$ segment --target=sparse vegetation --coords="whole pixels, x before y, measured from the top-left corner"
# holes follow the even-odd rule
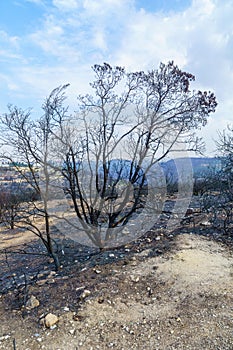
[[[206,124],[209,114],[215,111],[217,103],[213,93],[190,91],[190,83],[194,80],[194,76],[181,70],[171,62],[153,71],[127,73],[123,67],[112,67],[108,64],[94,66],[95,79],[92,85],[93,95],[78,96],[79,104],[75,115],[71,115],[65,105],[67,85],[54,89],[42,106],[43,114],[38,120],[32,118],[31,111],[23,111],[17,107],[9,106],[9,112],[1,117],[1,125],[4,131],[1,137],[3,147],[11,141],[10,149],[5,148],[4,157],[17,175],[3,175],[0,196],[0,211],[2,224],[9,224],[10,231],[4,225],[0,234],[5,237],[0,244],[0,283],[4,288],[0,295],[6,308],[12,307],[17,316],[14,326],[22,316],[31,320],[34,334],[43,333],[39,341],[29,335],[25,341],[17,334],[11,341],[12,346],[17,349],[17,342],[40,349],[53,329],[62,329],[66,339],[72,336],[71,344],[76,348],[94,347],[94,343],[118,349],[139,347],[168,349],[185,347],[189,349],[209,348],[231,350],[232,337],[229,333],[232,300],[231,291],[232,277],[229,272],[232,265],[232,258],[229,248],[233,246],[232,226],[233,218],[232,127],[221,133],[217,144],[220,160],[211,168],[206,160],[204,171],[193,172],[194,178],[193,196],[184,213],[175,211],[184,198],[179,198],[180,181],[187,177],[185,165],[174,171],[174,162],[164,163],[159,172],[157,167],[173,149],[186,146],[188,150],[201,151],[203,143],[193,134],[197,128]],[[157,221],[151,223],[152,230],[127,238],[128,234],[139,228],[131,225],[146,208],[147,214],[159,213]],[[202,336],[195,332],[190,341],[190,322],[193,327],[200,327],[198,317],[207,327],[209,333]],[[117,343],[103,331],[103,323],[109,334],[115,330],[118,339]],[[151,176],[157,174],[156,190],[150,187]],[[161,302],[169,306],[162,315],[158,312]],[[163,334],[175,334],[171,344],[166,337],[161,341]],[[64,340],[52,336],[53,346]],[[213,307],[219,316],[218,322],[212,317]],[[217,296],[224,305],[224,312],[216,302]],[[212,329],[218,329],[219,338],[214,339]],[[8,335],[4,336],[0,340],[9,346]],[[78,243],[83,232],[86,238],[83,245]],[[135,308],[135,314],[127,314],[131,304]],[[47,316],[55,320],[54,324],[46,320]],[[97,325],[97,319],[100,314],[103,319]],[[56,271],[52,271],[51,262],[55,265]],[[129,322],[122,321],[121,313]],[[167,223],[178,222],[174,227]],[[193,233],[207,237],[195,237]],[[31,333],[25,327],[25,335]],[[204,309],[197,309],[200,303]],[[2,324],[7,330],[8,323]],[[61,250],[58,244],[63,241]],[[141,318],[139,309],[144,312]],[[182,158],[179,163],[185,164]]]
[[[96,247],[104,248],[116,243],[113,238],[125,234],[124,226],[135,219],[135,214],[139,213],[148,201],[148,212],[157,211],[163,204],[161,198],[163,187],[159,191],[156,187],[160,186],[155,166],[168,155],[171,150],[179,145],[197,151],[201,144],[192,131],[206,124],[209,114],[215,111],[217,103],[213,92],[190,91],[190,83],[195,79],[193,75],[180,70],[172,61],[166,65],[161,63],[157,70],[128,73],[121,67],[112,67],[108,64],[94,65],[95,80],[91,84],[93,95],[78,96],[79,106],[75,116],[70,116],[65,104],[65,92],[68,85],[55,89],[45,101],[42,107],[44,115],[38,120],[31,119],[31,111],[25,111],[13,106],[9,106],[9,112],[1,117],[3,132],[3,144],[11,144],[10,155],[5,157],[14,164],[22,163],[27,165],[29,171],[21,173],[30,185],[41,196],[40,204],[35,206],[34,213],[44,219],[43,229],[38,227],[35,221],[27,219],[27,223],[36,235],[40,237],[48,252],[52,256],[58,269],[59,259],[53,248],[51,228],[51,214],[49,210],[49,204],[52,194],[64,188],[64,178],[66,192],[71,198],[73,211],[76,216],[76,221],[63,216],[57,219],[65,221],[73,230],[76,237],[82,236],[82,231]],[[148,194],[148,175],[155,182],[154,187]],[[144,201],[142,197],[148,197]]]

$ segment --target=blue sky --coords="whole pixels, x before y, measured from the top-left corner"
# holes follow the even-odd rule
[[[178,66],[197,76],[193,88],[214,90],[219,102],[217,112],[209,118],[209,123],[200,133],[207,141],[208,156],[215,146],[211,138],[217,138],[217,130],[221,130],[229,123],[233,123],[233,5],[233,1],[219,0],[57,0],[0,0],[0,113],[5,111],[8,102],[24,108],[34,107],[37,114],[40,105],[52,89],[61,84],[71,83],[69,90],[69,102],[75,110],[75,96],[89,91],[89,83],[93,78],[91,68],[92,64],[105,62],[124,66],[129,70],[146,70],[158,67],[159,62],[175,61]]]

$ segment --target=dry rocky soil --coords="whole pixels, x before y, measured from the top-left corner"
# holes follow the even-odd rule
[[[171,234],[166,234],[166,230],[160,229],[153,230],[136,241],[117,249],[100,253],[94,249],[67,242],[69,249],[65,246],[63,260],[63,268],[56,273],[50,260],[43,255],[33,255],[34,252],[43,251],[38,241],[26,231],[1,232],[0,249],[2,253],[10,250],[15,252],[0,255],[0,349],[35,350],[39,349],[54,350],[96,349],[141,350],[189,350],[233,350],[233,257],[231,239],[221,240],[219,235],[215,240],[212,232],[186,226]],[[49,313],[55,315],[46,323],[45,318]],[[23,254],[30,251],[31,255]]]

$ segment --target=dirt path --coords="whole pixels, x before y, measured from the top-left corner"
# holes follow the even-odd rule
[[[26,317],[22,318],[21,311],[6,310],[6,296],[2,297],[3,302],[1,312],[0,349],[8,350],[13,349],[12,340],[16,339],[17,350],[34,350],[38,349],[55,350],[96,349],[147,350],[198,350],[202,349],[211,350],[233,350],[233,257],[230,251],[225,246],[196,235],[185,234],[176,237],[171,251],[159,256],[151,257],[151,248],[136,254],[123,264],[114,262],[110,265],[100,267],[100,271],[93,276],[86,269],[86,276],[80,274],[79,282],[71,275],[68,284],[64,283],[59,287],[56,283],[40,287],[36,285],[30,289],[30,294],[36,295],[39,300],[43,300],[42,294],[56,296],[56,293],[62,294],[63,306],[54,307],[54,300],[46,303],[41,302],[40,306],[28,313]],[[47,329],[39,325],[38,321],[41,314],[52,311],[60,317],[56,329]],[[88,278],[94,280],[94,288],[85,300],[80,301],[80,292],[88,287]],[[76,297],[72,292],[76,290]]]

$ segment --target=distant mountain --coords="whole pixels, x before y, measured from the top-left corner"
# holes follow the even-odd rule
[[[160,165],[163,169],[166,177],[172,182],[176,182],[178,178],[178,171],[180,173],[188,171],[187,166],[190,170],[190,165],[189,160],[191,163],[192,177],[196,178],[200,178],[205,176],[209,174],[214,171],[217,171],[221,169],[222,162],[222,158],[212,157],[214,158],[208,157],[193,157],[189,158],[184,158],[172,159],[166,162],[162,162]]]
[[[153,171],[159,176],[165,176],[168,181],[174,183],[179,179],[186,178],[190,175],[191,178],[200,178],[204,177],[209,173],[220,170],[221,169],[222,159],[217,157],[213,158],[209,157],[192,157],[190,158],[178,158],[169,160],[156,165],[155,164],[144,179],[143,173],[144,175],[143,169],[140,169],[134,183],[139,185],[143,181],[145,186],[147,183],[147,178],[149,179],[150,175],[149,173],[154,174]],[[130,160],[118,159],[112,159],[107,166],[109,173],[109,183],[121,180],[128,180],[132,177],[131,170],[133,174],[136,169]],[[95,162],[88,163],[84,161],[82,164],[82,168],[88,172],[90,171],[90,165],[94,173],[95,171]],[[101,182],[103,180],[104,174],[103,166],[100,163],[98,170]],[[81,164],[82,163],[77,162],[76,166],[77,172]],[[63,163],[63,170],[67,169],[67,165]],[[159,172],[158,166],[160,170]]]

